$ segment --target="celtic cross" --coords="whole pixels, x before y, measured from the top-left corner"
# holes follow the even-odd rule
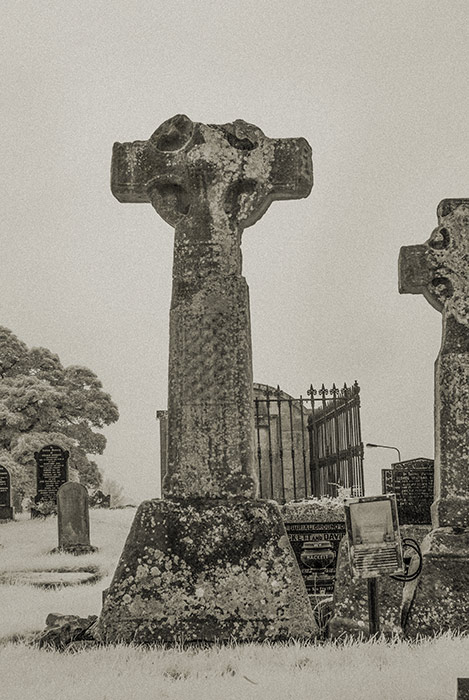
[[[112,192],[120,202],[148,202],[175,230],[172,297],[170,316],[170,337],[168,397],[168,462],[164,488],[166,496],[253,496],[256,491],[253,457],[253,381],[248,287],[242,273],[241,238],[243,229],[257,222],[274,200],[303,198],[310,193],[312,185],[311,149],[305,139],[270,139],[257,127],[240,120],[225,125],[208,125],[194,122],[184,115],[178,115],[163,123],[148,140],[114,144],[111,181]]]
[[[404,293],[423,294],[432,306],[443,314],[443,332],[441,349],[435,365],[435,501],[432,507],[432,522],[435,527],[469,528],[469,279],[469,199],[446,199],[441,202],[437,210],[439,224],[426,243],[401,248],[399,263],[399,292]]]

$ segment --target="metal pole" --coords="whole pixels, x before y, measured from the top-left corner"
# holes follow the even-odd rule
[[[396,447],[378,444],[370,443],[366,443],[366,447],[381,448],[392,449],[397,451],[398,455],[398,461],[401,462],[401,455],[400,450]]]
[[[367,578],[368,586],[368,601],[369,623],[369,633],[370,637],[380,633],[379,612],[379,604],[378,595],[379,589],[377,577]]]

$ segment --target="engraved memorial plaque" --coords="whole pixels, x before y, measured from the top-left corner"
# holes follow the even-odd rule
[[[13,519],[13,510],[11,506],[11,488],[10,475],[8,471],[5,467],[0,465],[0,520]]]
[[[334,590],[337,556],[340,542],[346,532],[345,521],[331,522],[298,522],[285,522],[285,527],[292,547],[296,556],[309,596],[324,595],[332,595]]]
[[[35,498],[36,503],[51,501],[55,503],[57,499],[57,492],[61,485],[68,481],[68,464],[69,452],[56,445],[46,445],[40,451],[35,453],[35,457],[37,466],[37,494]]]
[[[382,469],[382,494],[394,493],[396,497],[400,524],[431,524],[431,505],[434,499],[434,460],[423,458],[417,458],[402,462],[394,463],[391,469]]]
[[[393,491],[396,495],[399,519],[400,524],[431,524],[431,515],[430,508],[434,498],[434,465],[433,460],[425,459],[415,459],[393,465]]]

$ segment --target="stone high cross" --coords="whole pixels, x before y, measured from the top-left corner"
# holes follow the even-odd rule
[[[185,115],[178,115],[163,123],[148,140],[114,145],[111,181],[112,192],[120,202],[149,202],[168,224],[175,228],[173,279],[170,328],[168,423],[168,463],[164,489],[167,495],[220,497],[238,495],[253,497],[256,493],[253,453],[253,381],[248,287],[242,273],[241,236],[244,229],[259,220],[273,200],[303,198],[310,193],[312,186],[311,148],[305,139],[270,139],[257,127],[240,120],[225,125],[209,125],[193,122]]]
[[[399,263],[399,292],[405,293],[423,294],[430,304],[443,314],[443,333],[441,349],[435,365],[435,501],[432,507],[432,523],[434,527],[469,528],[469,279],[469,199],[446,199],[441,202],[437,211],[439,224],[425,244],[401,247]]]

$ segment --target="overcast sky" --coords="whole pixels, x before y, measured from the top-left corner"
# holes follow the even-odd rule
[[[95,371],[119,407],[121,420],[107,431],[108,446],[99,463],[136,501],[159,494],[159,444],[155,410],[167,407],[168,316],[171,290],[173,231],[148,204],[119,204],[110,192],[109,173],[113,141],[147,139],[161,122],[181,111],[201,123],[224,123],[239,118],[256,124],[270,137],[306,137],[312,146],[315,178],[314,190],[306,200],[273,203],[261,221],[245,232],[243,242],[244,272],[250,287],[255,381],[276,385],[292,395],[304,394],[310,383],[361,384],[363,440],[398,446],[404,459],[433,456],[433,365],[440,345],[441,317],[422,297],[397,294],[397,260],[400,246],[424,242],[437,224],[436,207],[443,197],[469,197],[469,5],[467,0],[268,0],[219,2],[208,0],[66,0],[3,0],[1,29],[3,121],[0,166],[3,172],[0,322],[30,346],[44,346],[59,354],[63,364],[83,364]],[[368,495],[379,492],[379,470],[396,459],[393,451],[367,449],[365,463]]]

